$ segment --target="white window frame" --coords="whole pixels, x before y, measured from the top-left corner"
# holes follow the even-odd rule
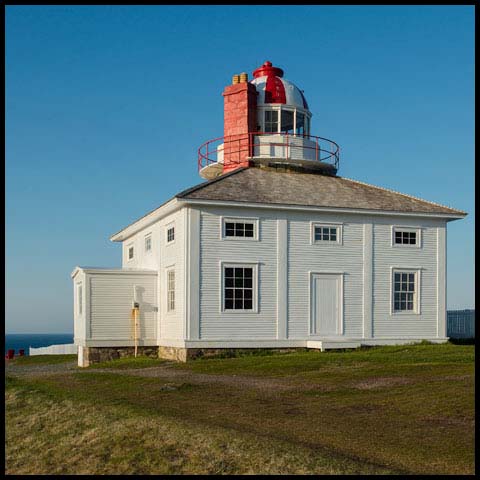
[[[421,273],[423,269],[422,267],[394,266],[390,266],[390,314],[395,316],[400,315],[421,315]],[[416,287],[414,297],[414,310],[395,311],[394,304],[394,273],[411,273],[415,274],[415,285]]]
[[[419,227],[415,227],[396,225],[392,225],[391,230],[391,246],[397,248],[422,248],[422,229]],[[412,232],[416,233],[416,244],[399,244],[395,243],[395,232],[397,231]]]
[[[259,217],[240,217],[230,216],[226,217],[220,216],[220,239],[228,241],[259,241]],[[226,236],[226,222],[247,223],[253,223],[254,227],[254,232],[253,237],[248,237]]]
[[[176,229],[175,222],[171,222],[171,223],[165,225],[165,241],[166,245],[171,245],[175,243],[176,237]],[[173,240],[168,241],[168,233],[172,228],[174,237]]]
[[[219,265],[220,267],[220,296],[219,294],[220,302],[220,313],[229,314],[258,314],[258,287],[259,287],[258,270],[259,262],[228,262],[220,261]],[[252,310],[229,309],[227,311],[224,307],[225,282],[224,273],[225,268],[237,268],[252,268],[253,273],[252,284]]]
[[[153,248],[152,237],[152,233],[150,232],[144,236],[144,250],[146,254],[151,254]],[[146,248],[147,244],[147,240],[150,240],[150,249],[148,249]]]
[[[310,243],[313,245],[317,244],[334,246],[343,245],[343,223],[329,222],[311,222],[310,227]],[[317,227],[336,228],[337,230],[336,241],[324,240],[315,240],[315,228]]]
[[[83,289],[83,282],[78,282],[77,285],[77,315],[82,317],[83,313],[83,294],[84,296]]]
[[[134,242],[130,243],[131,244],[126,245],[126,256],[127,262],[130,262],[134,260],[135,256],[135,251]],[[131,247],[133,249],[133,253],[131,259],[129,253]]]
[[[171,265],[165,268],[166,275],[165,279],[166,285],[165,292],[166,290],[166,313],[171,314],[175,312],[176,308],[176,287],[177,281],[176,276],[175,265]],[[169,274],[173,271],[174,277],[173,290],[170,290],[169,287]],[[170,292],[174,291],[173,292],[173,309],[171,308],[170,297]]]

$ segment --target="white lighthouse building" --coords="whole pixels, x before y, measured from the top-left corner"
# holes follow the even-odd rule
[[[72,273],[74,292],[74,342],[79,347],[79,366],[137,352],[181,361],[227,349],[252,348],[353,348],[363,345],[401,344],[422,341],[446,342],[446,228],[449,221],[465,217],[464,212],[421,199],[339,176],[339,147],[335,142],[313,134],[312,113],[302,90],[282,77],[284,72],[267,61],[253,72],[252,80],[244,73],[233,76],[233,82],[224,89],[224,136],[205,143],[198,150],[199,175],[208,181],[181,192],[112,236],[111,240],[122,244],[122,269],[76,267]]]

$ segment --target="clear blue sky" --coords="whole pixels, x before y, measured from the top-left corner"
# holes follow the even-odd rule
[[[474,307],[474,6],[142,6],[6,6],[6,329],[8,333],[72,332],[73,328],[71,272],[75,265],[120,267],[122,247],[109,241],[109,236],[187,187],[200,183],[196,163],[196,150],[205,140],[223,135],[223,89],[237,72],[251,72],[267,59],[285,70],[285,77],[303,89],[313,114],[312,133],[336,140],[342,149],[339,174],[468,211],[468,218],[448,223],[448,308]]]

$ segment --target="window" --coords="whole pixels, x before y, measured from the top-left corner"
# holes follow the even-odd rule
[[[295,133],[298,134],[302,135],[306,133],[305,126],[305,116],[304,114],[297,111],[296,118],[296,126]]]
[[[231,219],[224,219],[224,237],[229,237],[250,238],[252,239],[256,238],[256,233],[255,228],[256,222],[254,221],[237,220]]]
[[[130,260],[134,258],[134,247],[135,246],[131,245],[127,247],[128,249],[128,260]]]
[[[223,266],[224,288],[224,304],[223,306],[225,311],[233,310],[254,311],[254,266]]]
[[[333,242],[340,243],[340,230],[339,226],[323,225],[314,225],[313,235],[313,239],[314,243],[319,242]]]
[[[281,115],[281,132],[293,133],[294,127],[294,112],[289,110],[282,110]]]
[[[417,304],[418,282],[417,280],[418,272],[414,271],[393,271],[393,278],[394,283],[393,288],[393,312],[409,312],[416,313],[417,309]]]
[[[174,311],[175,309],[175,269],[171,269],[167,271],[167,311]]]
[[[170,243],[174,241],[175,237],[175,228],[174,226],[171,226],[167,227],[167,243]]]
[[[145,252],[151,252],[152,246],[152,239],[150,234],[145,237]]]
[[[399,228],[393,227],[393,245],[401,245],[420,246],[420,233],[419,229],[409,228]]]
[[[79,284],[77,290],[77,294],[78,310],[78,314],[81,315],[82,315],[83,309],[83,288],[82,284]]]
[[[265,132],[278,132],[278,120],[279,112],[276,110],[271,111],[267,110],[266,112],[265,110]]]

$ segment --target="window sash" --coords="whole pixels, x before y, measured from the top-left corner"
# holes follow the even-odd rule
[[[152,240],[151,236],[147,236],[146,238],[145,236],[145,251],[147,252],[151,251],[152,247]]]
[[[334,242],[339,242],[339,227],[325,226],[316,225],[314,228],[314,241],[317,242],[321,241]]]
[[[254,268],[250,266],[223,266],[224,290],[223,306],[225,311],[239,310],[244,311],[254,311]]]
[[[419,236],[417,231],[397,229],[394,229],[394,245],[418,245]]]
[[[175,227],[171,227],[167,229],[167,243],[174,241],[175,237]]]
[[[77,294],[78,310],[78,314],[81,315],[83,312],[83,285],[79,284],[81,285],[78,285]]]
[[[394,270],[393,277],[393,308],[394,312],[415,312],[417,309],[417,297],[418,283],[417,272],[405,271],[399,272]]]
[[[128,249],[128,260],[130,260],[134,258],[134,248],[133,246],[129,246]]]
[[[168,270],[167,273],[167,311],[174,311],[175,309],[175,270]]]
[[[225,223],[225,227],[224,236],[227,237],[253,238],[255,237],[255,222],[238,221],[234,221],[226,220]]]

